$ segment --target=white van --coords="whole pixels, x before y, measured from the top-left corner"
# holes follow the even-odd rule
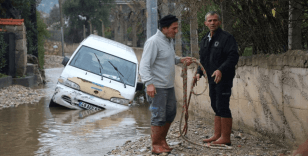
[[[123,44],[95,35],[89,35],[79,46],[69,59],[65,57],[62,63],[65,67],[59,79],[53,97],[52,95],[51,104],[54,103],[73,109],[89,109],[93,110],[112,109],[123,109],[128,108],[128,106],[133,100],[135,92],[143,89],[143,84],[137,82],[138,76],[138,61],[133,49]]]

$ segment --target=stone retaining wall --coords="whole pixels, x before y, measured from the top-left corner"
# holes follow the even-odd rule
[[[45,51],[45,55],[55,55],[62,56],[62,43],[58,41],[45,40],[44,47]],[[66,55],[70,55],[73,54],[74,51],[78,48],[79,44],[79,43],[70,44],[64,43],[64,52]]]
[[[16,34],[15,43],[16,47],[15,48],[15,60],[16,76],[24,76],[26,72],[27,60],[27,53],[26,29],[24,25],[24,23],[21,24],[23,25],[17,26],[6,25],[2,28],[8,31],[6,32],[12,32]]]

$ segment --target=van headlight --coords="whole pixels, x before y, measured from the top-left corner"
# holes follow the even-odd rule
[[[75,88],[73,89],[80,90],[80,86],[77,84],[71,81],[66,79],[67,78],[60,77],[58,80],[59,83],[68,87]]]
[[[111,98],[110,101],[116,103],[124,105],[128,105],[129,104],[129,100],[128,99],[116,98]]]

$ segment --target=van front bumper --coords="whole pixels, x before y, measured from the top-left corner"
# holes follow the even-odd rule
[[[109,109],[121,109],[123,110],[128,109],[128,106],[123,105],[112,102],[108,100],[102,99],[91,95],[74,89],[63,85],[59,83],[58,83],[55,90],[54,94],[52,97],[53,102],[54,102],[65,107],[72,109],[86,109],[79,106],[80,102],[81,102],[98,107],[98,108]]]

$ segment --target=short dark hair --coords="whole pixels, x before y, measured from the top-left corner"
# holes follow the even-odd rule
[[[172,15],[169,15],[165,16],[161,19],[159,21],[159,25],[160,25],[159,29],[162,30],[162,28],[167,27],[168,29],[171,25],[173,23],[178,21],[178,17],[177,19],[176,16]]]
[[[205,17],[205,21],[207,21],[207,16],[211,15],[215,15],[215,13],[218,17],[218,20],[221,21],[221,18],[218,12],[214,11],[208,11],[210,12],[206,13]]]

